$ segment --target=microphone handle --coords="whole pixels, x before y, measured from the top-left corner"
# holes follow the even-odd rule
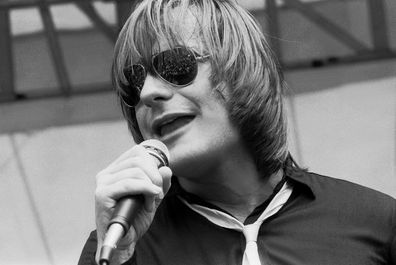
[[[117,204],[115,209],[111,221],[110,219],[109,228],[112,224],[116,223],[121,224],[123,228],[126,234],[129,229],[131,225],[131,221],[134,220],[139,210],[142,206],[144,202],[144,198],[143,195],[136,195],[132,196],[127,196],[121,199]]]
[[[119,242],[129,230],[132,222],[136,216],[143,205],[144,201],[144,195],[135,195],[133,196],[127,196],[120,199],[116,206],[109,224],[107,232],[100,251],[100,255],[99,264],[102,265],[109,264],[114,249],[116,249]]]

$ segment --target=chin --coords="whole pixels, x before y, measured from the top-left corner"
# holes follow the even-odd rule
[[[170,167],[172,170],[173,174],[179,177],[183,177],[188,178],[190,174],[191,176],[191,171],[194,171],[195,169],[196,160],[191,158],[188,153],[183,153],[173,152],[171,151]]]
[[[216,163],[216,159],[213,159],[209,150],[200,146],[190,144],[183,146],[178,146],[170,150],[170,157],[171,155],[170,163],[170,167],[174,175],[181,178],[185,178],[189,179],[200,178],[205,175],[208,174],[208,170],[214,166],[212,164]]]

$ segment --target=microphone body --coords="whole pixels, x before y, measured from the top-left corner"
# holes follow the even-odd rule
[[[117,248],[118,243],[129,230],[131,225],[132,220],[134,220],[141,207],[143,207],[144,199],[144,195],[135,195],[131,196],[127,196],[122,198],[118,201],[109,224],[109,226],[101,249],[99,263],[100,265],[105,264],[109,264],[113,250]],[[169,152],[166,146],[160,141],[151,139],[153,140],[149,140],[143,141],[140,145],[144,146],[148,152],[153,158],[159,168],[163,166],[168,166],[169,164],[168,160]]]

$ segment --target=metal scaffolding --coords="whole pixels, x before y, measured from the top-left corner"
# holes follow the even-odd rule
[[[59,40],[59,30],[56,29],[53,16],[50,11],[51,6],[62,4],[72,4],[79,8],[98,30],[109,40],[114,43],[119,30],[127,18],[136,1],[126,0],[107,0],[102,2],[111,3],[115,5],[117,21],[116,25],[109,25],[98,13],[93,4],[100,0],[1,0],[0,8],[0,102],[34,98],[28,95],[21,95],[16,92],[12,52],[12,41],[10,11],[16,9],[33,7],[38,8],[44,28],[43,32],[48,45],[59,88],[57,92],[51,96],[68,96],[78,93],[71,83],[69,74],[66,67],[65,60]],[[312,3],[299,0],[283,0],[282,5],[275,0],[266,0],[266,8],[262,10],[252,10],[253,15],[257,17],[265,16],[268,21],[267,29],[270,36],[274,36],[270,39],[273,50],[282,59],[282,48],[279,40],[283,37],[280,28],[280,14],[286,9],[291,9],[304,17],[327,34],[353,51],[352,55],[330,58],[323,58],[314,61],[310,60],[286,63],[281,60],[282,65],[286,70],[297,69],[363,61],[383,59],[396,58],[396,51],[392,50],[389,40],[389,27],[387,23],[384,0],[361,0],[366,2],[367,11],[369,19],[369,31],[371,35],[371,45],[368,45],[355,37],[352,33],[341,27],[330,19],[325,17],[314,8]],[[44,93],[35,97],[45,97],[50,95]],[[105,90],[107,85],[97,90]],[[337,0],[346,2],[348,0]]]

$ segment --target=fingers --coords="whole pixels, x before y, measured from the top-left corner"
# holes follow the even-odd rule
[[[171,178],[173,174],[170,168],[165,166],[162,167],[158,169],[160,176],[161,174],[162,180],[162,186],[164,193],[167,193],[171,185]]]
[[[127,179],[122,179],[110,185],[103,186],[97,189],[96,194],[97,199],[106,198],[111,198],[116,201],[122,197],[130,195],[134,195],[141,194],[151,196],[157,196],[162,192],[162,188],[154,184],[147,178],[134,179],[126,178]]]
[[[102,202],[110,208],[115,205],[116,201],[122,197],[132,195],[141,194],[145,196],[145,206],[148,211],[151,211],[156,202],[161,201],[165,193],[169,190],[171,181],[172,172],[169,167],[162,167],[158,169],[154,158],[148,153],[144,147],[136,145],[124,153],[106,168],[97,174],[96,202]]]
[[[163,182],[162,188],[160,193],[155,195],[146,195],[145,198],[145,209],[149,212],[153,212],[159,205],[162,200],[169,189],[171,184],[171,180],[172,172],[170,168],[168,167],[162,167],[159,169],[160,175],[161,175],[163,179],[162,184]]]
[[[119,156],[113,163],[109,165],[109,167],[113,165],[114,164],[118,164],[119,162],[131,157],[147,154],[147,152],[145,148],[144,147],[139,145],[136,145],[134,146]]]
[[[119,177],[126,176],[117,174],[127,169],[131,169],[138,168],[151,178],[152,182],[159,186],[162,186],[162,178],[158,171],[156,161],[154,157],[150,155],[144,147],[137,145],[123,154],[106,168],[100,172],[97,176],[97,185],[108,185],[115,182],[119,180]],[[140,172],[130,172],[131,174]]]
[[[162,182],[161,178],[162,178],[159,172],[154,172],[152,173],[148,172],[136,165],[136,166],[131,167],[127,167],[124,169],[120,169],[120,170],[113,173],[103,174],[97,176],[97,186],[104,186],[113,184],[123,179],[130,178],[134,178],[138,179],[145,178],[150,178],[158,179],[151,182],[155,183]],[[155,175],[150,177],[150,174],[154,174]]]

